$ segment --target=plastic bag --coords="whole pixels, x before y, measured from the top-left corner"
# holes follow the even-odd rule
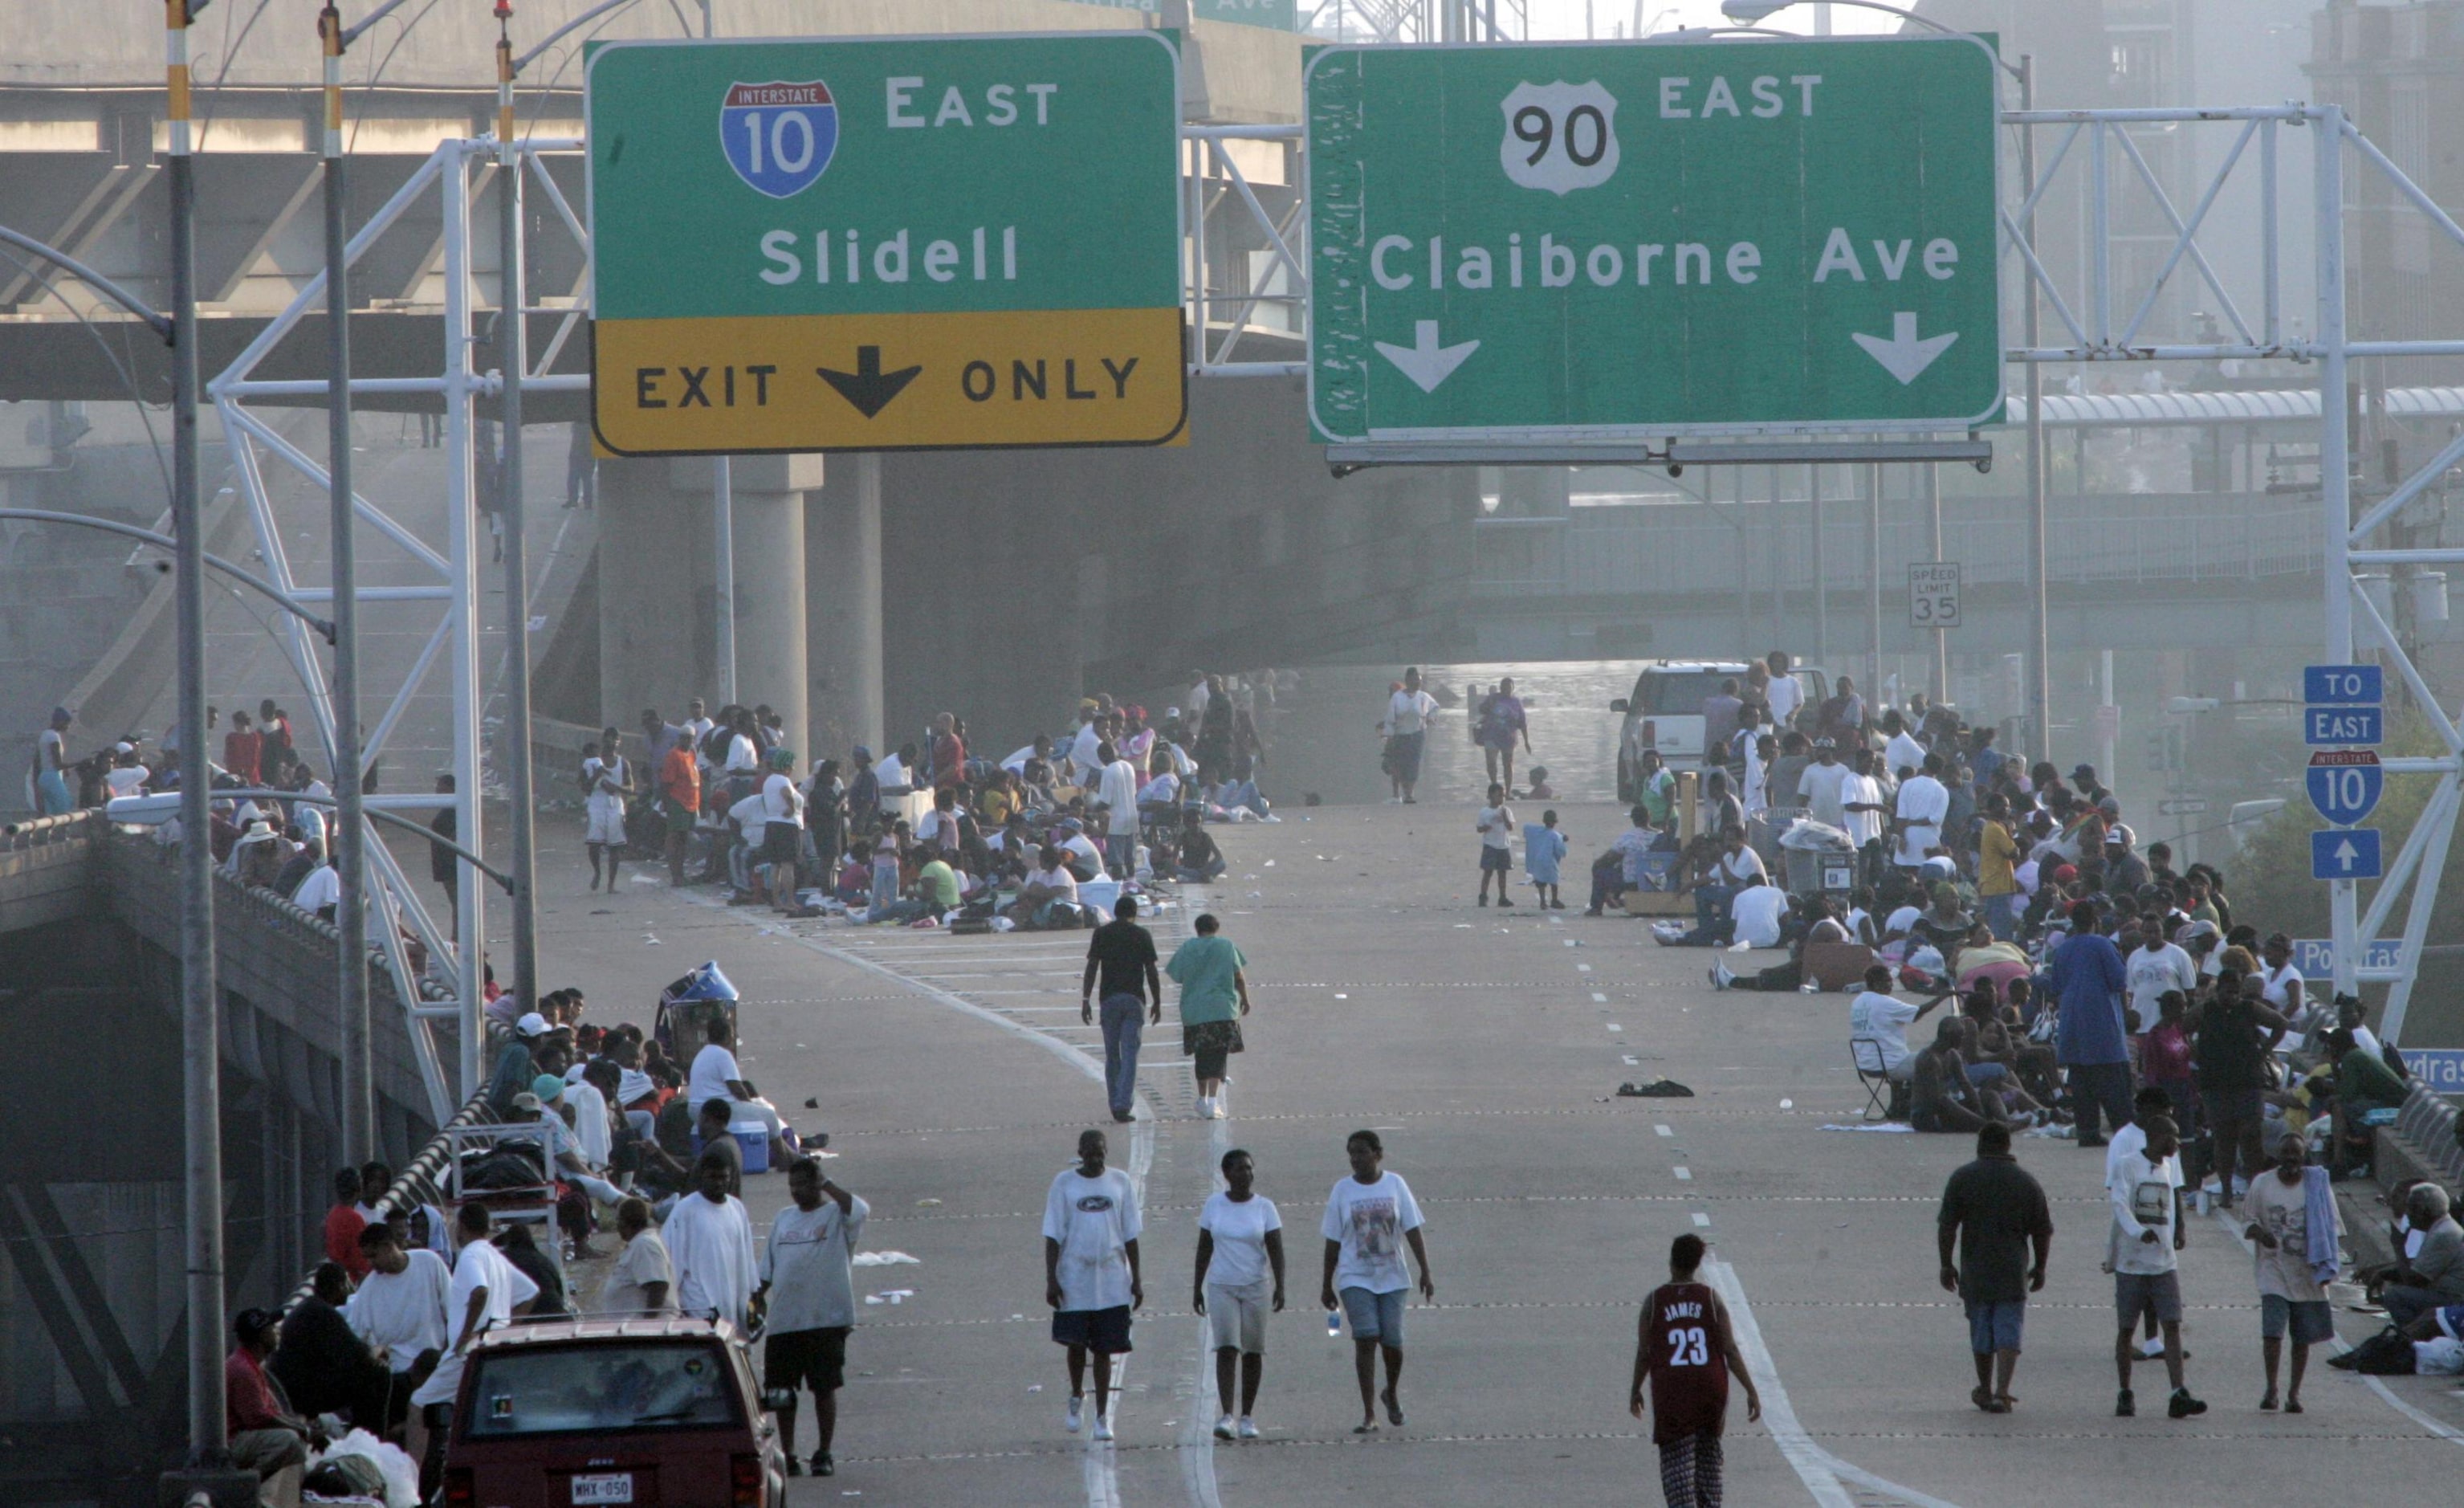
[[[383,1441],[363,1429],[355,1429],[327,1448],[319,1462],[336,1464],[339,1459],[371,1462],[382,1484],[383,1500],[388,1508],[419,1508],[418,1466],[401,1448]],[[356,1476],[362,1475],[357,1467],[344,1467]]]

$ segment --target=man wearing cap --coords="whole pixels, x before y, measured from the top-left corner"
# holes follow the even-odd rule
[[[656,778],[657,802],[665,826],[664,849],[672,887],[680,888],[686,883],[684,872],[691,833],[700,815],[701,775],[693,739],[681,727],[660,756]]]
[[[519,1015],[514,1029],[514,1039],[501,1049],[488,1084],[487,1093],[493,1114],[496,1120],[508,1120],[517,1096],[528,1090],[539,1071],[533,1052],[548,1038],[552,1028],[543,1015],[535,1011]]]
[[[327,1442],[322,1428],[294,1412],[278,1383],[266,1372],[265,1364],[277,1344],[282,1317],[267,1308],[244,1309],[233,1321],[236,1343],[225,1362],[226,1415],[229,1453],[234,1468],[254,1471],[262,1481],[291,1466],[303,1466],[310,1444],[321,1449]]]
[[[114,743],[111,766],[103,776],[108,799],[134,795],[143,792],[151,772],[141,764],[135,744],[124,739]]]
[[[570,1184],[592,1199],[613,1207],[625,1197],[624,1190],[597,1174],[583,1162],[574,1131],[564,1119],[568,1085],[560,1073],[548,1072],[536,1077],[529,1092],[515,1096],[508,1120],[512,1125],[543,1124],[547,1129],[552,1176],[561,1183]],[[567,1194],[559,1200],[559,1223],[576,1244],[576,1259],[590,1260],[601,1254],[589,1246],[590,1208],[579,1195]]]

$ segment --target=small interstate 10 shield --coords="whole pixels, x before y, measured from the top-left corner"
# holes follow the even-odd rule
[[[720,134],[726,159],[741,180],[755,190],[775,199],[788,199],[817,182],[833,158],[838,138],[838,110],[825,82],[816,80],[805,82],[733,83],[720,111]]]

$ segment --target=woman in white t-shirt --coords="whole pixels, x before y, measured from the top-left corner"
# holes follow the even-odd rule
[[[611,725],[603,730],[601,742],[588,747],[582,770],[582,783],[586,794],[586,844],[593,875],[591,890],[600,889],[604,862],[605,885],[612,895],[617,885],[619,869],[626,845],[626,801],[632,791],[630,767],[621,755],[621,731]]]
[[[1208,1321],[1216,1355],[1220,1416],[1213,1430],[1218,1438],[1255,1439],[1254,1406],[1263,1377],[1263,1348],[1267,1312],[1281,1312],[1285,1299],[1285,1255],[1280,1216],[1275,1204],[1254,1192],[1254,1163],[1248,1151],[1235,1149],[1225,1153],[1220,1164],[1227,1188],[1211,1196],[1201,1210],[1196,1260],[1194,1306]],[[1236,1364],[1241,1374],[1238,1415],[1233,1411]]]

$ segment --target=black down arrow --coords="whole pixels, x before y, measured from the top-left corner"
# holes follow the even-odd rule
[[[893,400],[922,370],[920,365],[884,373],[882,366],[881,347],[868,344],[857,347],[856,372],[849,373],[829,368],[816,368],[818,374],[868,419],[875,416]]]

